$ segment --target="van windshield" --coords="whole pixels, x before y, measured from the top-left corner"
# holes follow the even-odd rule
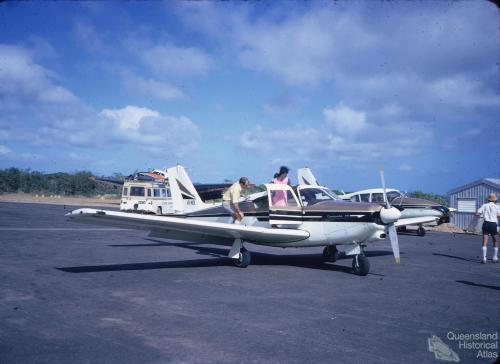
[[[131,187],[130,190],[130,196],[139,196],[144,197],[145,195],[145,188],[143,187]]]

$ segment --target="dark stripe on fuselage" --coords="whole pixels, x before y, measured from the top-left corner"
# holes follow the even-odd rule
[[[271,217],[271,219],[292,221],[301,222],[319,221],[342,222],[372,222],[379,223],[379,212],[375,212],[337,211],[318,211],[284,210],[277,210],[269,212],[267,211],[251,212],[244,212],[245,216],[250,217],[256,217],[260,221],[268,221]],[[211,217],[220,218],[225,217],[229,218],[230,214],[227,212],[220,211],[222,212],[193,213],[186,216],[189,217]]]

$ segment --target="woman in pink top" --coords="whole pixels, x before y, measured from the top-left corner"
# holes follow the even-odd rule
[[[272,198],[272,207],[280,206],[284,206],[283,207],[288,205],[287,191],[283,190],[273,191]],[[289,169],[285,166],[281,166],[279,172],[274,175],[273,183],[278,184],[282,184],[291,185],[288,177]]]

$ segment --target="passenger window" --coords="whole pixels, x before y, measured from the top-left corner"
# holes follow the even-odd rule
[[[360,197],[360,200],[362,202],[370,202],[369,199],[369,194],[362,194],[358,196]]]
[[[166,190],[165,189],[161,189],[161,197],[165,198],[166,196]]]
[[[158,197],[162,196],[160,194],[160,189],[156,188],[154,190],[154,197]]]
[[[145,195],[145,188],[143,187],[131,187],[130,192],[130,196],[137,196],[144,197]]]
[[[150,197],[151,197],[152,193],[151,195],[151,189],[147,189],[147,196]]]

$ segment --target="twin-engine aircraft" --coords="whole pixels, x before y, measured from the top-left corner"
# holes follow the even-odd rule
[[[87,208],[75,210],[67,214],[70,219],[80,222],[150,230],[152,236],[198,243],[227,245],[231,247],[228,254],[237,267],[247,267],[251,261],[251,255],[244,245],[248,243],[284,248],[289,247],[309,247],[324,246],[323,255],[325,260],[333,262],[338,258],[338,247],[352,258],[352,266],[354,274],[367,275],[371,266],[363,252],[363,246],[368,243],[382,240],[389,236],[395,260],[399,264],[400,257],[398,241],[396,233],[396,224],[401,215],[400,211],[388,203],[384,205],[373,203],[356,203],[341,201],[327,189],[317,185],[299,185],[294,189],[287,185],[277,184],[264,184],[262,192],[252,194],[239,203],[244,215],[241,224],[234,224],[232,216],[221,206],[210,206],[204,205],[190,182],[186,181],[187,175],[181,166],[168,169],[172,194],[179,193],[175,198],[184,198],[191,194],[199,208],[182,214],[156,216],[126,212],[100,210]],[[180,194],[181,188],[175,183],[190,187],[189,194]]]
[[[338,195],[338,198],[346,201],[357,202],[386,204],[385,198],[394,207],[401,211],[401,218],[396,224],[398,231],[406,231],[406,226],[411,225],[417,225],[418,227],[416,231],[418,236],[424,236],[426,231],[422,224],[427,223],[435,223],[440,224],[449,222],[452,209],[438,203],[425,199],[408,197],[398,190],[387,188],[384,193],[384,188],[376,188],[353,192],[348,194]],[[299,183],[309,185],[319,185],[309,168],[301,168],[298,172]]]

